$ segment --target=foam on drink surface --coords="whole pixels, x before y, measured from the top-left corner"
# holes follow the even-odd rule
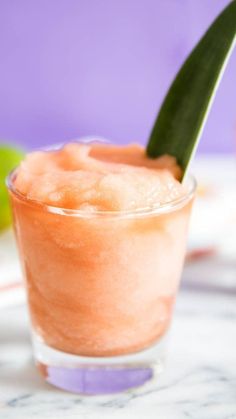
[[[185,189],[176,178],[181,173],[174,158],[169,156],[164,156],[158,159],[152,160],[146,157],[144,149],[136,144],[123,147],[108,145],[83,145],[76,143],[71,143],[58,150],[54,151],[36,152],[30,153],[20,167],[15,183],[16,188],[30,199],[40,201],[50,205],[73,209],[87,210],[120,211],[150,208],[163,204],[181,196]]]

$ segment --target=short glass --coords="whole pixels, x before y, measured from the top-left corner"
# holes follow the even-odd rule
[[[9,175],[7,183],[14,217],[14,225],[26,286],[30,316],[32,325],[32,339],[36,365],[46,381],[62,389],[82,394],[108,394],[127,390],[149,382],[162,371],[166,352],[166,340],[172,317],[173,309],[184,260],[189,219],[196,186],[194,178],[190,177],[186,180],[187,191],[184,196],[153,209],[119,212],[74,210],[50,206],[26,198],[15,189],[14,184],[17,169]]]

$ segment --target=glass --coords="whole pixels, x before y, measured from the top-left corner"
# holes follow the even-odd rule
[[[163,368],[166,350],[166,340],[172,317],[174,303],[179,284],[185,253],[188,223],[196,186],[195,180],[189,176],[186,183],[187,191],[185,196],[151,210],[112,212],[103,211],[89,212],[52,207],[29,199],[19,193],[14,187],[15,170],[8,178],[8,186],[14,218],[15,232],[27,289],[29,311],[32,325],[32,339],[36,365],[46,381],[62,389],[83,394],[103,394],[119,392],[142,385],[157,377]]]

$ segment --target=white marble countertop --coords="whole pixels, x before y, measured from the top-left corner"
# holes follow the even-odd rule
[[[163,419],[180,419],[184,418],[199,419],[232,419],[236,417],[236,294],[231,292],[207,289],[203,291],[183,287],[179,295],[169,345],[169,354],[167,368],[158,381],[149,388],[120,395],[92,397],[83,397],[58,390],[45,383],[38,374],[33,364],[28,328],[28,320],[25,306],[7,308],[0,310],[0,329],[1,333],[0,360],[0,419],[55,418],[104,419],[108,418]]]

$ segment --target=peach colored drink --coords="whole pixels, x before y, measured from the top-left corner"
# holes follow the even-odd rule
[[[94,144],[90,145],[71,143],[58,151],[30,153],[14,175],[11,193],[16,233],[26,280],[30,313],[34,331],[44,344],[64,353],[90,357],[113,357],[118,355],[131,354],[149,347],[159,340],[169,328],[184,258],[188,223],[192,202],[193,191],[179,183],[180,170],[172,157],[167,156],[154,160],[148,160],[142,147],[135,145],[121,147]]]

